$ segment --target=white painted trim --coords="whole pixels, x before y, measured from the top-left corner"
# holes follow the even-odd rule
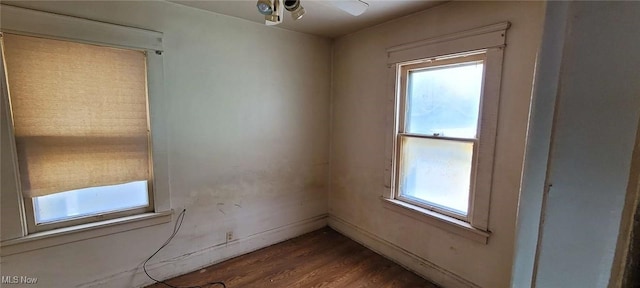
[[[458,32],[435,37],[423,40],[405,44],[395,46],[387,49],[389,53],[405,50],[409,49],[433,44],[443,42],[456,40],[472,36],[494,32],[505,30],[510,27],[510,22],[501,22],[494,24],[490,25]]]
[[[387,258],[433,282],[443,287],[479,288],[481,287],[429,261],[377,236],[354,225],[334,215],[329,215],[329,226],[335,230]]]
[[[172,210],[159,213],[148,213],[91,223],[73,226],[32,234],[19,238],[1,242],[0,256],[4,257],[10,255],[64,244],[118,233],[159,224],[170,222],[172,213]]]
[[[510,22],[501,22],[495,24],[467,30],[418,41],[391,47],[387,49],[389,64],[411,61],[423,58],[428,54],[430,58],[444,55],[504,46],[506,37],[506,31],[510,26]]]
[[[217,244],[198,251],[186,252],[182,255],[171,259],[166,259],[147,265],[147,269],[152,276],[157,279],[168,279],[215,264],[242,255],[261,249],[322,228],[327,226],[328,214],[323,214],[314,217],[258,233],[226,243]],[[90,282],[77,285],[78,288],[133,287],[143,287],[155,283],[145,275],[140,265],[110,276]]]
[[[529,288],[533,287],[537,253],[542,221],[543,199],[548,192],[546,180],[548,169],[552,133],[558,90],[559,75],[561,69],[564,43],[567,30],[569,2],[556,1],[547,3],[541,42],[538,52],[532,85],[526,143],[519,195],[511,283],[511,288]]]
[[[493,179],[493,173],[495,154],[495,147],[497,132],[501,91],[501,86],[503,59],[504,47],[497,48],[487,49],[486,55],[485,70],[481,100],[478,132],[479,136],[476,150],[478,154],[474,164],[476,176],[471,178],[474,181],[469,209],[469,222],[475,227],[481,230],[489,230],[489,220],[490,202]]]
[[[383,198],[381,198],[384,208],[385,208],[412,218],[425,223],[432,225],[441,229],[464,237],[483,244],[487,244],[490,232],[475,228],[467,222],[433,211],[399,200]]]
[[[398,125],[397,124],[398,105],[399,97],[395,97],[399,93],[398,88],[399,74],[398,69],[399,65],[393,64],[388,67],[388,76],[387,85],[388,89],[385,107],[385,124],[386,129],[385,142],[385,158],[383,176],[384,186],[385,188],[382,194],[383,197],[393,199],[395,188],[395,171],[394,162],[396,151],[396,143],[395,138],[397,134]]]
[[[169,103],[165,94],[164,79],[164,65],[162,53],[147,52],[147,87],[148,91],[147,95],[149,114],[149,122],[151,137],[150,142],[153,167],[153,201],[155,212],[160,212],[169,211],[171,208],[170,188],[169,183],[170,179],[168,157],[168,125]]]
[[[0,7],[2,14],[2,25],[1,30],[4,32],[14,32],[19,34],[49,38],[53,38],[87,43],[98,44],[128,48],[159,51],[163,50],[162,41],[163,34],[159,32],[107,23],[69,16],[16,7],[2,4]]]

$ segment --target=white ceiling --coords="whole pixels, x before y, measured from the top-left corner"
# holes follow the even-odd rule
[[[369,4],[368,9],[361,16],[353,16],[326,3],[330,1],[341,1],[339,0],[300,0],[306,12],[305,16],[295,22],[286,10],[284,20],[278,27],[290,30],[334,38],[399,17],[414,13],[445,2],[441,0],[363,0]],[[214,0],[168,0],[175,3],[236,17],[259,23],[264,23],[264,16],[258,13],[256,6],[256,0],[228,0],[224,1]]]

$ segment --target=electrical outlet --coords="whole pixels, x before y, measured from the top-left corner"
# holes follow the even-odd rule
[[[232,240],[233,240],[233,233],[232,231],[228,231],[226,234],[226,242],[228,242]]]

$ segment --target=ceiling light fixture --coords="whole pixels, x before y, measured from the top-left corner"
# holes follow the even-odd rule
[[[291,12],[291,15],[294,20],[297,20],[301,18],[305,13],[305,12],[304,8],[300,5],[300,0],[284,0],[284,6],[286,10]]]
[[[271,15],[273,11],[273,5],[271,1],[269,0],[258,0],[256,5],[259,12],[260,13],[264,15]]]
[[[276,25],[282,22],[283,10],[283,0],[257,0],[256,6],[259,13],[265,16],[265,25]]]
[[[285,9],[291,13],[291,17],[295,20],[302,18],[306,13],[305,9],[301,6],[301,0],[257,0],[256,6],[258,10],[265,18],[265,24],[269,26],[276,25],[282,23]],[[328,5],[337,8],[355,16],[359,16],[366,11],[369,5],[368,3],[361,0],[341,0],[339,1],[317,1],[323,5]]]

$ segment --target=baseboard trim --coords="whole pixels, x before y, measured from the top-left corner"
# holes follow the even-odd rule
[[[158,279],[169,279],[187,273],[266,247],[301,235],[321,228],[327,226],[328,218],[328,214],[323,214],[317,216],[269,230],[260,232],[247,237],[235,240],[228,243],[223,243],[190,253],[171,259],[165,259],[161,261],[147,266],[147,271]],[[138,267],[128,270],[100,279],[76,286],[77,288],[118,287],[143,287],[155,283],[144,274],[140,264]]]
[[[350,223],[349,222],[334,215],[329,214],[328,225],[333,229],[387,258],[433,282],[438,285],[449,288],[479,288],[481,287],[453,273],[448,271],[429,261],[402,248]]]

